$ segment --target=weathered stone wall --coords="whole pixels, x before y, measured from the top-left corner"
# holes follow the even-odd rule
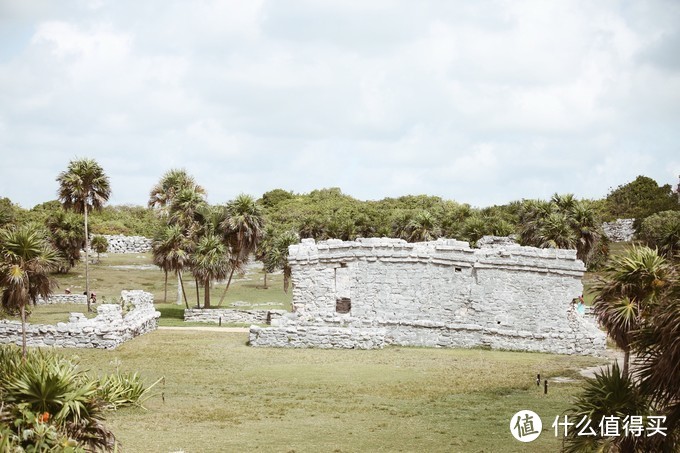
[[[635,233],[634,225],[635,219],[618,219],[613,222],[604,222],[602,227],[607,238],[613,242],[628,242],[632,240]]]
[[[47,346],[81,348],[95,348],[112,349],[123,343],[135,337],[156,329],[160,313],[153,307],[153,295],[143,291],[121,291],[122,306],[118,304],[102,304],[97,307],[98,314],[94,319],[88,319],[81,313],[72,313],[68,323],[57,323],[57,325],[35,324],[27,324],[27,346]],[[0,344],[14,343],[20,345],[22,341],[21,322],[0,320]]]
[[[107,239],[108,243],[107,253],[144,253],[150,251],[152,247],[152,239],[140,236],[109,235],[102,235]]]
[[[277,319],[283,315],[284,310],[249,310],[227,309],[186,309],[184,312],[184,322],[198,322],[219,324],[220,322],[226,324],[269,324],[272,319]]]
[[[311,239],[290,247],[289,261],[292,268],[294,313],[279,319],[272,328],[251,328],[250,343],[255,346],[332,347],[380,347],[386,344],[417,346],[480,347],[561,353],[594,354],[605,348],[605,336],[593,322],[576,314],[572,302],[583,290],[581,279],[585,268],[574,250],[539,249],[509,243],[495,244],[472,250],[466,242],[448,240],[411,244],[397,239],[359,239],[353,243],[331,240],[317,244]],[[336,302],[344,298],[352,305],[348,313],[337,313]],[[339,334],[338,328],[346,333],[341,341],[333,339]]]
[[[87,304],[87,299],[86,295],[82,294],[52,294],[46,301],[41,298],[37,298],[39,299],[35,302],[39,305],[52,304]]]

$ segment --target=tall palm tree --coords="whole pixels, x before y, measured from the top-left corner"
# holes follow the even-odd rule
[[[42,236],[38,230],[30,226],[26,226],[18,228],[0,231],[0,287],[4,288],[2,294],[2,305],[5,310],[14,313],[20,313],[22,324],[22,350],[24,358],[26,354],[26,305],[31,302],[35,304],[38,297],[48,298],[57,283],[48,274],[56,269],[58,262],[58,253]]]
[[[190,264],[191,250],[191,243],[183,234],[181,227],[178,225],[168,225],[159,232],[154,239],[152,246],[153,262],[165,272],[165,282],[164,301],[167,302],[167,281],[168,273],[172,272],[177,275],[179,288],[183,297],[186,307],[189,308],[183,283],[182,276],[182,271]]]
[[[109,180],[101,166],[95,160],[86,158],[71,161],[67,170],[59,174],[57,178],[59,185],[58,197],[65,209],[71,209],[84,214],[85,236],[85,266],[86,292],[88,311],[91,311],[90,302],[89,279],[89,246],[88,223],[88,212],[93,209],[100,210],[105,202],[108,201],[111,192]]]
[[[671,275],[671,268],[663,257],[659,256],[657,251],[646,247],[633,246],[623,254],[614,256],[604,270],[603,275],[592,288],[596,293],[593,305],[593,311],[601,325],[606,328],[612,338],[624,352],[624,374],[628,375],[630,356],[631,342],[633,332],[641,328],[643,318],[647,316],[650,308],[656,301],[657,297],[669,281]]]
[[[261,208],[251,195],[241,194],[228,203],[226,209],[226,217],[220,225],[225,234],[226,241],[230,248],[230,271],[228,281],[224,292],[219,302],[218,307],[222,303],[230,285],[234,272],[238,269],[242,269],[249,259],[250,254],[255,253],[264,233],[264,217]]]
[[[262,257],[264,265],[265,272],[272,272],[278,269],[283,269],[283,280],[284,292],[287,293],[289,286],[292,273],[291,269],[288,263],[289,246],[295,244],[299,243],[299,238],[297,234],[289,231],[272,238]]]
[[[148,202],[148,207],[158,209],[162,216],[167,216],[170,207],[181,190],[185,189],[191,189],[196,193],[204,196],[206,194],[205,189],[196,183],[194,178],[183,169],[171,169],[163,175],[158,183],[152,187]]]
[[[210,285],[213,280],[223,280],[227,276],[230,265],[228,248],[220,239],[217,235],[212,234],[208,234],[200,238],[192,257],[192,271],[196,277],[197,283],[204,284],[204,308],[211,308],[210,295]]]

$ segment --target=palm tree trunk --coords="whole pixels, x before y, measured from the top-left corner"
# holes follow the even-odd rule
[[[210,280],[206,280],[205,284],[204,285],[204,308],[210,308]]]
[[[226,287],[222,295],[218,304],[218,307],[220,307],[226,295],[230,285],[230,283],[232,280],[233,274],[235,270],[235,267],[232,267],[232,268]]]
[[[268,275],[267,271],[264,271],[264,289],[268,289],[267,282],[267,275]]]
[[[164,303],[167,303],[167,296],[168,278],[168,274],[167,270],[165,270],[165,274],[164,289]]]
[[[91,312],[90,300],[89,281],[89,244],[88,221],[88,210],[87,201],[84,204],[84,212],[85,234],[85,275],[86,283],[85,290],[87,301],[87,306],[88,312]]]
[[[629,375],[629,370],[630,354],[630,350],[628,349],[624,351],[623,375],[627,378]]]
[[[22,357],[24,361],[25,359],[27,354],[27,350],[26,327],[26,320],[25,303],[23,303],[20,308],[22,325]]]
[[[182,293],[187,310],[188,309],[189,309],[188,301],[187,298],[183,283],[183,280],[181,275],[181,271],[178,271],[177,276],[178,274],[178,279],[180,284]]]
[[[198,279],[195,277],[196,294],[197,302],[197,308],[201,309],[200,305],[200,302],[199,287]]]
[[[181,305],[182,301],[182,297],[183,291],[182,292],[181,282],[179,274],[179,271],[176,272],[177,280],[177,292],[176,303],[177,305]]]

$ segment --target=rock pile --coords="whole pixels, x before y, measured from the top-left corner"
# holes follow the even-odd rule
[[[618,219],[613,222],[604,222],[603,227],[604,233],[608,239],[614,242],[628,242],[632,240],[635,233],[634,226],[635,219]]]
[[[108,235],[102,235],[108,240],[108,246],[107,253],[144,253],[150,251],[152,247],[152,239],[141,236]]]

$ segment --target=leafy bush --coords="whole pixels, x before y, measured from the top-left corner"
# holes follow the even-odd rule
[[[151,396],[151,390],[161,379],[147,388],[137,373],[115,373],[98,378],[93,378],[71,361],[49,351],[30,350],[23,362],[20,348],[13,346],[0,346],[0,447],[0,451],[64,451],[68,452],[91,451],[112,451],[117,444],[114,435],[103,423],[105,410],[132,405],[140,407]]]
[[[660,249],[658,250],[672,260],[680,250],[680,211],[665,211],[650,216],[643,221],[639,232],[638,237],[650,247]]]

